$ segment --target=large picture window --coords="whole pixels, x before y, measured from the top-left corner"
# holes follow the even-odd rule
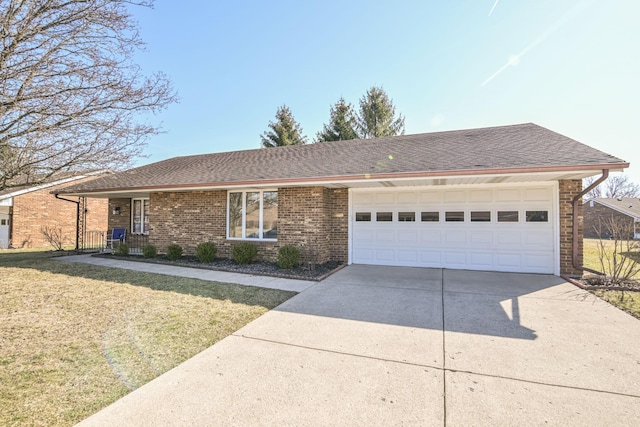
[[[229,191],[227,220],[228,238],[233,239],[277,240],[278,205],[278,195],[277,191]]]
[[[149,234],[149,199],[132,199],[132,224],[131,229],[133,234]]]

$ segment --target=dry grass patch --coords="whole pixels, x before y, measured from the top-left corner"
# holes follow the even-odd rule
[[[294,295],[290,292],[188,279],[51,260],[51,254],[34,252],[12,253],[3,250],[0,254],[0,425],[72,425],[215,343]]]
[[[609,291],[597,290],[592,292],[604,300],[617,307],[625,311],[640,320],[640,292],[618,291]]]

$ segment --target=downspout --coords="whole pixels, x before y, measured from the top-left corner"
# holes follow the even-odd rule
[[[603,273],[596,270],[589,269],[579,264],[577,256],[579,247],[578,236],[578,217],[577,213],[579,208],[579,202],[582,197],[609,177],[609,169],[602,169],[602,176],[595,181],[589,186],[573,198],[572,203],[572,264],[575,269],[582,271],[586,271],[594,274],[603,275]]]
[[[79,236],[78,238],[79,230],[80,208],[80,201],[75,201],[60,197],[58,193],[55,193],[55,198],[76,204],[76,223],[75,244],[75,250],[78,251],[79,249]]]

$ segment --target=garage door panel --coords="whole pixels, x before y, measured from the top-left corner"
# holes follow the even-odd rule
[[[489,231],[469,231],[469,247],[476,248],[488,249],[492,248],[493,244],[493,232]]]
[[[441,231],[434,229],[429,230],[420,232],[421,242],[424,245],[428,245],[430,244],[435,245],[441,243]]]
[[[466,258],[466,252],[462,251],[458,251],[454,252],[453,251],[449,252],[444,252],[444,267],[463,267],[467,265]]]
[[[442,253],[439,251],[433,251],[421,250],[420,253],[420,261],[422,266],[431,267],[438,267],[442,266]]]
[[[470,267],[480,268],[485,269],[491,268],[494,264],[493,255],[490,253],[480,253],[472,252],[468,254],[468,263]]]
[[[467,235],[466,231],[446,230],[444,235],[445,239],[445,243],[449,245],[465,245],[467,240]]]
[[[397,234],[398,242],[403,243],[414,243],[414,244],[418,242],[418,236],[414,231],[402,230],[401,230],[397,232]]]
[[[392,249],[379,249],[375,250],[375,257],[376,261],[378,261],[386,263],[385,265],[390,265],[390,263],[393,263],[394,259],[394,252],[396,252]]]
[[[556,261],[555,248],[556,233],[552,197],[556,194],[551,186],[524,186],[454,189],[414,189],[352,190],[352,212],[371,212],[371,221],[349,221],[352,228],[352,262],[368,264],[413,266],[527,272],[553,273]],[[548,212],[548,222],[527,222],[525,212],[543,210]],[[464,211],[464,222],[445,222],[445,212]],[[518,211],[517,222],[498,221],[500,211]],[[470,222],[471,212],[490,212],[490,221]],[[389,222],[376,222],[376,212],[391,212],[393,220]],[[410,215],[398,215],[405,212],[415,212],[415,221],[399,221],[399,218],[414,218]],[[423,212],[440,212],[438,221],[427,221],[438,217],[427,213],[422,222]],[[504,216],[500,218],[513,219],[514,215]]]

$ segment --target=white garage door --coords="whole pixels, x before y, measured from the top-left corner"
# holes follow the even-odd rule
[[[555,258],[555,228],[554,199],[555,187],[551,185],[516,187],[441,189],[418,189],[353,190],[351,205],[351,263],[364,264],[433,267],[460,269],[546,273],[554,274]]]

